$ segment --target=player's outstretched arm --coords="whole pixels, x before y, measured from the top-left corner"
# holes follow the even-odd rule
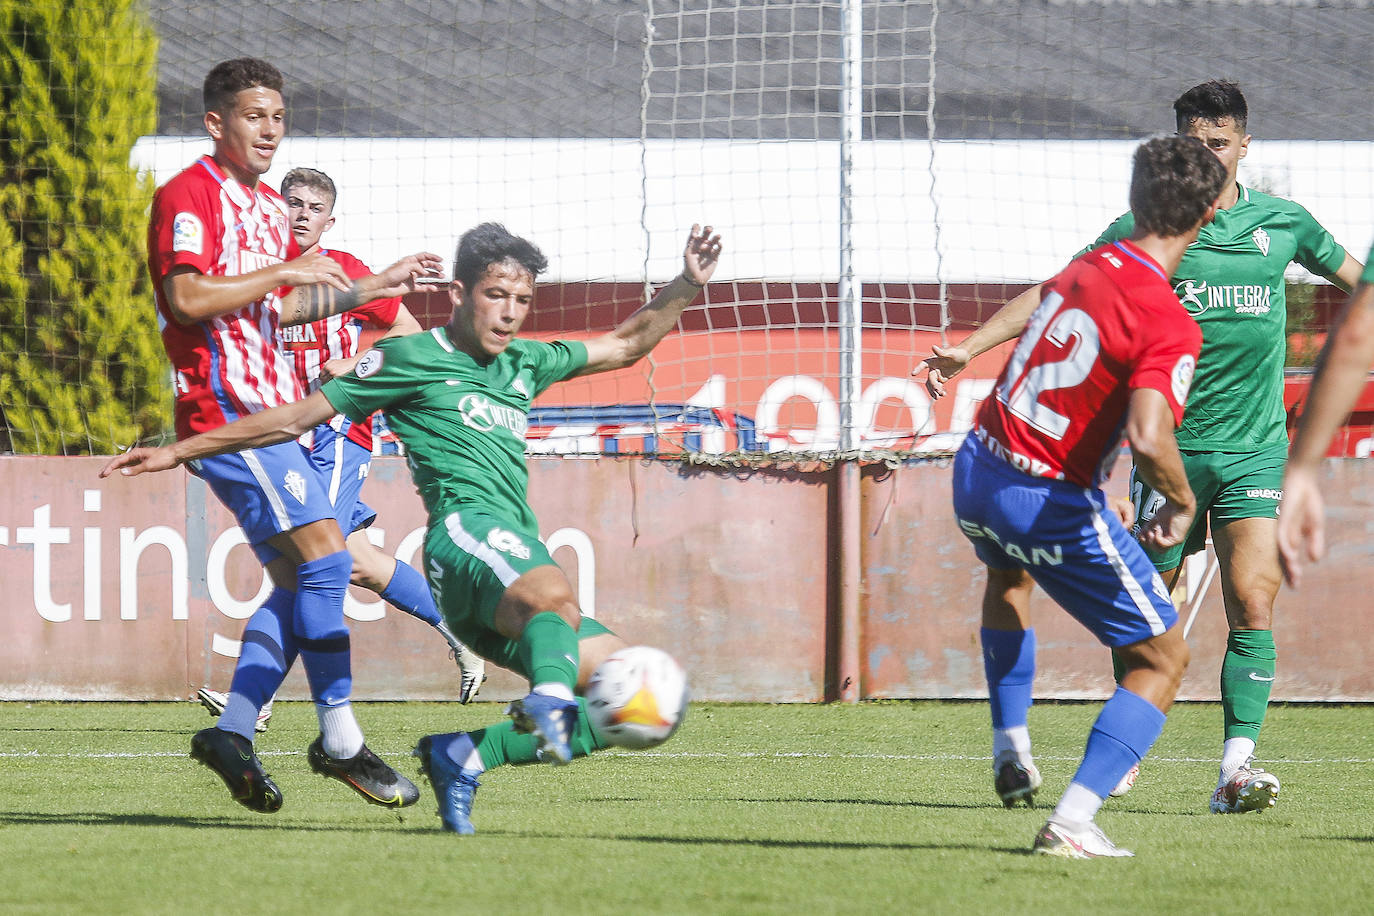
[[[124,476],[135,476],[142,473],[168,470],[192,460],[284,442],[298,437],[331,417],[337,412],[322,392],[317,391],[304,399],[253,414],[226,425],[169,445],[153,448],[139,447],[114,457],[98,473],[103,479],[117,472]]]
[[[1139,388],[1132,391],[1127,418],[1125,432],[1138,473],[1166,502],[1146,525],[1139,536],[1142,541],[1153,548],[1162,549],[1180,543],[1186,535],[1196,511],[1195,498],[1188,481],[1174,435],[1174,415],[1164,394],[1152,388]]]
[[[279,322],[285,326],[309,323],[333,315],[340,314],[377,299],[401,296],[414,290],[417,277],[439,277],[442,260],[438,255],[422,252],[404,257],[381,271],[350,282],[351,286],[342,289],[330,284],[316,284],[295,287],[283,299]]]
[[[355,283],[337,262],[323,254],[317,252],[236,276],[209,276],[185,265],[172,269],[163,280],[163,290],[173,320],[182,325],[187,325],[221,316],[238,310],[279,288],[289,286],[303,287],[318,284],[339,292],[347,292]]]
[[[957,345],[949,347],[933,346],[933,356],[925,358],[911,373],[914,377],[923,371],[927,373],[925,382],[927,390],[933,398],[938,399],[947,394],[946,385],[951,379],[965,368],[972,359],[991,348],[1020,335],[1040,302],[1043,284],[1036,284],[1009,301],[980,328],[969,335]]]
[[[1342,309],[1319,357],[1314,379],[1291,446],[1278,525],[1279,557],[1290,585],[1298,585],[1305,565],[1318,561],[1325,551],[1323,509],[1316,473],[1340,424],[1348,417],[1365,383],[1374,355],[1374,284],[1361,284]]]
[[[709,226],[694,224],[689,234],[684,254],[684,268],[681,274],[656,294],[653,299],[626,319],[611,332],[586,342],[588,359],[578,376],[613,370],[631,365],[652,350],[677,323],[684,309],[694,300],[710,280],[718,264],[722,246],[720,236]]]

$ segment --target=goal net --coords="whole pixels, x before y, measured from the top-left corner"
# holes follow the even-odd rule
[[[913,373],[933,344],[960,339],[1023,288],[1055,272],[1125,209],[1131,153],[1142,137],[1172,130],[1171,100],[1191,85],[1213,77],[1237,80],[1250,98],[1253,142],[1241,182],[1301,201],[1358,258],[1368,251],[1374,224],[1374,121],[1368,117],[1368,66],[1374,23],[1368,2],[1252,2],[845,0],[409,0],[362,2],[152,0],[109,4],[156,38],[155,66],[106,54],[75,69],[59,65],[105,46],[86,16],[34,13],[9,37],[14,53],[33,60],[2,93],[44,93],[73,120],[109,117],[71,97],[95,71],[157,101],[155,119],[135,137],[102,127],[145,180],[90,185],[89,195],[114,193],[137,238],[149,192],[210,148],[202,127],[201,79],[217,61],[240,56],[266,57],[284,71],[290,130],[265,180],[275,186],[290,167],[325,170],[340,190],[326,243],[378,267],[415,250],[451,255],[463,230],[492,219],[537,243],[551,259],[524,334],[544,340],[606,333],[681,269],[682,244],[692,223],[709,223],[724,235],[725,252],[714,282],[650,358],[629,369],[554,386],[530,416],[532,453],[689,455],[704,460],[943,454],[959,443],[1002,360],[990,353],[957,380],[949,397],[933,403]],[[141,380],[115,372],[121,360],[161,360],[159,350],[72,343],[101,335],[99,310],[60,340],[44,330],[69,306],[46,252],[71,242],[62,213],[9,203],[0,237],[0,355],[6,449],[98,453],[166,434],[168,386],[155,370]],[[73,163],[65,155],[36,160],[21,117],[0,121],[5,168],[25,177],[22,194],[41,197]],[[47,402],[67,385],[131,402],[137,420],[93,422],[93,406],[54,413]],[[138,263],[97,307],[153,325],[151,291]],[[406,300],[427,327],[445,323],[451,305],[442,289]],[[1300,318],[1319,328],[1337,298],[1320,291]],[[58,375],[50,392],[13,368],[24,359]],[[0,0],[19,19],[50,4]],[[69,130],[74,155],[92,132],[77,124]],[[102,270],[99,257],[70,270]],[[109,227],[89,211],[90,232]]]

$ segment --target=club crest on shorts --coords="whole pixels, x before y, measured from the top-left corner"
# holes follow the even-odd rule
[[[283,481],[283,485],[287,492],[304,506],[305,500],[307,483],[305,479],[300,473],[293,469],[288,471],[284,477]]]

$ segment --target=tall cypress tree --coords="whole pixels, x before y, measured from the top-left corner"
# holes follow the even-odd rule
[[[0,0],[0,423],[0,450],[46,454],[104,453],[163,434],[169,428],[170,378],[159,341],[144,248],[152,181],[129,166],[134,140],[156,129],[156,37],[139,0]]]

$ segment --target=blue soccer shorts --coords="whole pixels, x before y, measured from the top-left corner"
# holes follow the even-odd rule
[[[378,514],[360,499],[360,493],[370,469],[372,453],[327,423],[315,427],[310,455],[312,462],[326,482],[330,499],[345,535],[371,525]]]
[[[1029,476],[989,452],[975,437],[969,436],[956,456],[954,466],[954,508],[958,524],[982,562],[994,569],[1025,569],[1050,597],[1093,633],[1104,645],[1117,648],[1162,634],[1177,622],[1177,614],[1164,584],[1141,546],[1120,522],[1101,491],[1061,481]]]
[[[191,461],[191,471],[204,480],[217,497],[234,515],[260,562],[265,565],[281,555],[267,541],[277,535],[319,520],[336,518],[334,507],[329,499],[327,483],[319,473],[306,450],[295,440],[275,445]]]

